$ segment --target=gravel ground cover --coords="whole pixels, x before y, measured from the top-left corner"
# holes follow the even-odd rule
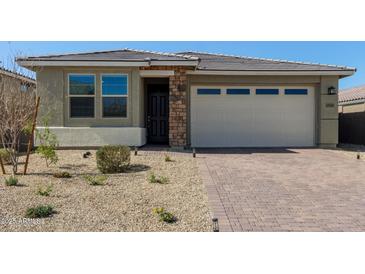
[[[131,155],[131,169],[126,173],[109,175],[105,185],[95,186],[89,185],[83,176],[88,175],[95,175],[99,174],[96,166],[95,151],[91,150],[91,158],[83,158],[84,150],[58,150],[59,160],[56,167],[47,168],[43,159],[36,154],[32,154],[27,176],[18,176],[20,186],[5,186],[3,174],[0,180],[0,231],[211,231],[211,223],[205,190],[197,169],[195,159],[189,154],[168,152],[173,162],[165,162],[165,152],[141,151],[137,156]],[[52,217],[40,219],[24,218],[27,208],[36,206],[41,204],[48,204],[53,206],[56,212]],[[177,222],[170,224],[162,222],[152,211],[157,207],[161,207],[177,216]],[[147,179],[151,173],[168,178],[168,184],[150,184]],[[39,186],[44,186],[52,185],[53,189],[49,196],[41,196],[36,193]],[[71,174],[73,178],[55,178],[51,175],[56,172],[66,171]]]

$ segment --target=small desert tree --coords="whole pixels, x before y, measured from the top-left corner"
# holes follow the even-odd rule
[[[0,142],[9,154],[13,175],[17,172],[19,156],[20,137],[24,129],[30,122],[35,111],[36,99],[35,90],[32,89],[25,92],[21,90],[21,82],[15,80],[11,77],[2,76],[0,84]],[[20,73],[21,68],[19,68],[13,60],[13,67],[9,69],[16,73]]]
[[[36,137],[39,143],[39,144],[36,150],[36,153],[40,154],[40,156],[46,161],[46,165],[48,168],[50,164],[56,164],[58,161],[58,157],[56,151],[58,144],[57,136],[53,133],[50,130],[48,126],[49,116],[49,114],[42,118],[43,129],[41,130],[37,130],[36,133]]]

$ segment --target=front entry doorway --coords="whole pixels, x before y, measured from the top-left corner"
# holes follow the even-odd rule
[[[147,84],[147,119],[148,143],[155,144],[168,144],[169,140],[169,84]]]

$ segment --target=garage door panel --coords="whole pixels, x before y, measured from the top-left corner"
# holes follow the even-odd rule
[[[222,89],[221,95],[197,95],[197,89],[200,87],[192,87],[191,92],[191,145],[195,147],[270,147],[301,146],[314,146],[314,90],[310,87],[305,87],[308,91],[308,95],[284,95],[284,91],[285,87],[280,87],[281,91],[279,95],[255,95],[254,91],[256,87],[245,87],[251,90],[251,95],[231,95],[225,94],[226,87],[221,86],[213,88]]]

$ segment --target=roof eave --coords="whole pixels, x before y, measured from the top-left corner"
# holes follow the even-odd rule
[[[355,104],[360,104],[365,102],[365,98],[358,98],[360,99],[355,99],[343,101],[339,101],[338,104],[340,106],[350,105]]]
[[[332,70],[334,71],[326,70],[307,71],[301,70],[263,70],[246,70],[242,71],[232,70],[205,70],[200,69],[193,71],[186,72],[191,75],[243,75],[241,76],[248,75],[282,75],[286,76],[297,75],[307,76],[320,75],[330,75],[344,77],[350,76],[354,74],[356,70]]]

